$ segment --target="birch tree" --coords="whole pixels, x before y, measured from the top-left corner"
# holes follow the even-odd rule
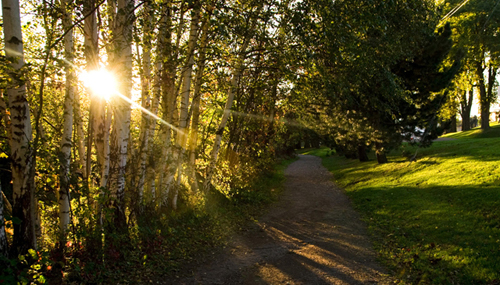
[[[190,133],[188,143],[188,162],[189,178],[191,185],[191,189],[195,191],[199,191],[199,187],[197,179],[195,166],[196,162],[196,150],[198,138],[198,133],[200,114],[201,93],[201,89],[203,82],[203,77],[205,68],[206,56],[206,51],[208,40],[208,31],[210,24],[210,18],[214,8],[211,4],[207,9],[202,25],[199,51],[199,55],[197,63],[197,68],[193,93],[193,98],[191,108],[192,119],[191,122]]]
[[[164,62],[165,60],[164,56],[167,49],[167,35],[170,35],[170,19],[169,13],[170,7],[169,3],[163,3],[160,13],[160,16],[156,46],[156,56],[154,62],[152,82],[152,100],[150,108],[151,114],[158,115],[160,100],[162,93],[162,87],[164,83],[165,66]],[[147,181],[143,183],[148,184],[153,201],[156,200],[156,169],[155,165],[151,165],[151,171],[147,174],[147,164],[144,164],[144,171],[143,175],[147,177]],[[154,138],[155,136],[156,124],[151,117],[147,117],[148,129],[148,136]],[[149,144],[144,146],[147,156],[151,158],[156,157],[156,155],[153,151],[153,147]],[[150,159],[150,161],[154,161],[154,159]],[[140,165],[142,166],[142,161]]]
[[[116,23],[113,33],[113,41],[114,53],[113,60],[114,68],[119,79],[118,96],[113,97],[114,118],[110,140],[110,171],[112,175],[110,182],[110,188],[111,194],[114,199],[113,206],[115,209],[115,224],[120,229],[125,229],[126,223],[124,198],[125,184],[125,178],[130,130],[131,107],[128,101],[131,97],[132,87],[132,30],[134,18],[133,10],[134,4],[134,0],[118,0],[116,14]]]
[[[63,237],[70,222],[70,183],[69,179],[73,128],[73,110],[74,96],[76,87],[74,66],[74,47],[73,40],[72,17],[72,0],[61,0],[61,7],[63,14],[63,27],[65,31],[68,31],[64,37],[65,61],[66,84],[65,91],[65,97],[63,119],[64,123],[60,151],[60,181],[59,196],[58,200],[59,204],[59,209],[60,229]]]
[[[242,73],[247,50],[256,28],[257,20],[262,7],[258,7],[257,10],[253,16],[249,29],[246,34],[243,42],[239,49],[237,57],[233,66],[233,72],[229,90],[228,91],[227,99],[221,120],[217,128],[216,135],[211,154],[211,158],[206,173],[205,181],[202,189],[207,192],[211,184],[212,177],[214,172],[221,144],[223,133],[230,115],[234,97],[238,86],[238,81]]]
[[[194,53],[199,34],[198,31],[198,25],[201,5],[199,1],[195,1],[191,19],[190,29],[187,52],[186,51],[187,56],[186,63],[183,69],[182,76],[182,82],[183,86],[180,94],[181,96],[180,105],[179,126],[176,139],[177,149],[177,159],[174,159],[174,163],[177,163],[177,185],[173,187],[173,193],[171,203],[172,208],[176,210],[177,208],[178,190],[182,173],[182,161],[188,134],[188,110],[191,91],[192,73],[194,62]],[[169,174],[174,176],[174,173]]]
[[[168,125],[162,124],[161,129],[160,140],[162,144],[162,153],[159,165],[160,171],[158,181],[162,205],[167,206],[168,199],[173,181],[174,175],[171,174],[176,171],[175,157],[171,142],[174,128],[174,120],[176,113],[176,99],[177,95],[176,88],[176,70],[178,62],[179,49],[184,23],[185,5],[185,1],[181,1],[179,12],[179,18],[176,31],[177,37],[174,45],[173,42],[173,15],[174,7],[169,6],[173,4],[169,1],[167,10],[165,27],[166,33],[164,39],[165,40],[163,60],[164,60],[164,67],[162,71],[162,118]]]
[[[11,73],[12,84],[7,91],[8,96],[11,121],[11,137],[10,141],[11,153],[11,162],[13,197],[13,216],[20,219],[20,223],[14,225],[14,247],[15,251],[21,254],[26,253],[31,248],[35,250],[37,246],[35,230],[35,214],[34,181],[31,173],[33,165],[32,156],[32,131],[30,119],[30,110],[27,99],[26,85],[20,73]],[[20,71],[24,64],[24,57],[19,5],[19,0],[2,0],[3,16],[3,24],[5,47],[5,53],[7,57],[12,59],[12,66],[15,71]]]
[[[106,138],[109,132],[109,125],[106,124],[107,118],[110,114],[106,115],[106,103],[105,99],[95,94],[90,87],[87,91],[89,93],[91,100],[89,128],[87,147],[87,153],[92,153],[92,142],[94,143],[96,151],[98,168],[100,172],[98,175],[101,180],[100,186],[104,188],[107,184],[107,170],[109,167],[109,155],[107,150],[109,143]],[[97,28],[96,0],[84,0],[84,12],[87,16],[84,23],[84,51],[85,55],[87,72],[95,71],[99,69],[99,49],[98,45],[99,41],[98,26]]]
[[[151,105],[152,101],[150,89],[151,89],[151,55],[152,45],[151,40],[152,36],[153,22],[151,3],[147,1],[143,5],[142,18],[143,25],[142,36],[142,46],[143,50],[141,74],[141,107],[147,111],[152,111]],[[150,139],[150,133],[151,131],[150,124],[152,124],[153,120],[148,113],[143,111],[142,114],[138,153],[139,165],[137,189],[139,198],[139,204],[141,204],[143,200],[144,188],[146,172],[146,165]]]

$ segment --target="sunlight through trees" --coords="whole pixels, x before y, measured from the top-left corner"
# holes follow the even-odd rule
[[[5,207],[0,207],[0,221],[6,218],[5,229],[0,227],[0,252],[13,259],[31,249],[49,251],[65,264],[69,252],[86,252],[90,258],[104,264],[125,258],[127,250],[139,246],[138,238],[146,226],[158,223],[165,225],[188,212],[207,213],[212,197],[222,197],[235,204],[249,197],[259,197],[258,190],[251,188],[256,179],[269,172],[278,159],[292,156],[296,147],[326,145],[351,158],[368,159],[367,152],[374,150],[380,164],[388,161],[384,154],[414,136],[420,136],[420,145],[426,146],[446,128],[460,106],[464,124],[469,125],[471,92],[477,85],[484,116],[495,98],[498,49],[495,39],[500,9],[488,9],[486,4],[466,4],[454,13],[449,13],[460,1],[444,1],[440,6],[431,1],[404,0],[306,1],[130,0],[66,0],[34,1],[3,0],[3,53],[0,58],[1,122],[1,188],[8,203],[12,203],[12,214],[5,214]],[[446,14],[451,26],[439,21]],[[482,125],[485,129],[489,121],[483,118]]]

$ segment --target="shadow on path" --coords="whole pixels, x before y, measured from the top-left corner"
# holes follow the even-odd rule
[[[391,281],[384,270],[376,261],[376,256],[367,237],[365,226],[360,220],[358,214],[352,209],[349,199],[331,182],[332,176],[321,164],[321,160],[313,156],[301,155],[299,160],[290,165],[286,171],[286,181],[284,194],[278,203],[266,214],[246,233],[235,236],[227,248],[208,263],[201,265],[191,277],[171,283],[180,284],[387,284]]]

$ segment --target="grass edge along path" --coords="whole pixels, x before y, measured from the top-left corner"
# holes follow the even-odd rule
[[[381,260],[390,269],[401,284],[500,284],[500,137],[480,138],[482,133],[467,138],[450,141],[435,142],[432,147],[419,150],[418,161],[411,164],[402,155],[410,156],[416,149],[407,145],[397,152],[392,153],[387,164],[379,166],[374,160],[363,163],[333,155],[329,149],[314,150],[306,153],[322,157],[324,166],[332,172],[338,185],[343,188],[352,201],[354,206],[364,217]]]

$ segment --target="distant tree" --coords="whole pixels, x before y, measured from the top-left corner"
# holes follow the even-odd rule
[[[497,31],[500,26],[500,9],[497,9],[498,2],[493,0],[487,0],[489,1],[469,2],[456,12],[447,20],[453,23],[455,29],[458,30],[456,40],[457,46],[466,48],[468,61],[470,64],[470,69],[475,75],[474,80],[477,86],[480,106],[481,124],[481,128],[485,129],[489,128],[489,112],[491,104],[496,100],[495,83],[496,85],[496,75],[500,66],[500,45],[497,38]],[[442,3],[443,12],[447,13],[457,5],[456,1],[446,1]]]
[[[317,67],[324,82],[316,81],[317,90],[324,93],[330,107],[329,116],[338,117],[332,120],[336,125],[330,131],[337,132],[336,145],[344,151],[357,154],[358,158],[366,160],[365,151],[371,147],[375,149],[379,163],[387,162],[385,152],[399,145],[405,137],[409,139],[412,134],[422,135],[416,128],[425,129],[426,133],[420,143],[426,145],[439,134],[438,121],[435,117],[444,102],[443,96],[437,93],[447,86],[459,68],[459,60],[452,60],[448,67],[444,64],[452,45],[450,38],[451,30],[449,24],[434,33],[437,22],[432,4],[420,1],[396,1],[389,4],[380,2],[372,6],[372,1],[359,1],[355,8],[344,0],[322,5],[318,3],[304,2],[304,8],[299,10],[301,22],[297,23],[296,32],[301,34],[303,42],[319,49],[312,48],[312,56],[317,62]],[[400,22],[412,23],[402,29]],[[316,19],[323,19],[319,24]]]
[[[411,104],[408,104],[407,115],[403,124],[412,128],[417,127],[421,129],[425,129],[424,135],[419,143],[425,146],[430,144],[432,140],[442,134],[443,128],[438,126],[437,113],[446,102],[447,91],[441,94],[437,93],[446,88],[457,73],[460,71],[462,55],[458,53],[457,58],[451,60],[452,65],[443,67],[442,64],[446,58],[452,46],[450,25],[448,24],[442,28],[433,36],[429,40],[422,50],[412,59],[399,62],[393,69],[394,73],[401,79],[404,89],[410,92]]]
[[[454,92],[460,107],[459,107],[458,111],[461,117],[462,121],[462,131],[470,130],[471,126],[471,111],[473,103],[474,97],[473,75],[471,73],[469,69],[464,69],[455,81],[454,88]]]

